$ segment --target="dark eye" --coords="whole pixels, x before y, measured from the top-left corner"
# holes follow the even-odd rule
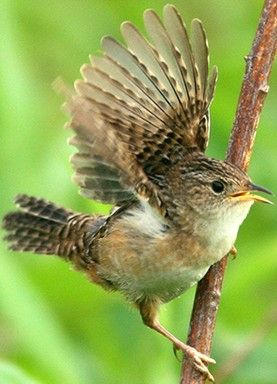
[[[218,194],[222,192],[223,192],[224,188],[224,184],[221,181],[217,180],[215,181],[213,181],[211,185],[212,188],[214,192]]]

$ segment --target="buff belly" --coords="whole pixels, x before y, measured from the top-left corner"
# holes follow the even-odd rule
[[[169,301],[182,293],[200,280],[205,274],[210,266],[227,254],[234,243],[241,220],[241,214],[238,221],[236,216],[229,217],[226,213],[224,220],[205,221],[201,224],[201,228],[195,228],[194,232],[187,233],[179,228],[169,228],[161,217],[157,217],[147,205],[143,205],[132,210],[119,219],[104,238],[100,239],[97,247],[99,252],[98,257],[99,261],[96,272],[99,277],[108,281],[114,289],[121,291],[130,301],[137,301],[147,298],[159,299],[163,302]],[[245,210],[245,217],[249,209],[248,205]]]
[[[157,239],[150,238],[142,242],[141,237],[137,233],[127,238],[122,236],[120,229],[119,232],[115,231],[108,237],[102,240],[99,258],[102,261],[98,263],[97,274],[112,284],[113,288],[121,292],[131,301],[136,302],[146,298],[153,299],[158,299],[162,302],[166,302],[180,295],[186,290],[199,281],[205,274],[210,266],[205,263],[195,263],[196,253],[199,257],[199,249],[195,249],[194,252],[190,252],[187,247],[183,247],[178,244],[171,250],[169,238],[165,237]]]

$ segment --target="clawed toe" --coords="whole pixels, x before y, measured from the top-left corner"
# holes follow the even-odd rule
[[[214,379],[207,367],[208,364],[214,364],[215,360],[204,354],[199,352],[194,348],[184,343],[178,339],[163,327],[155,316],[155,312],[151,306],[149,310],[149,302],[142,304],[141,302],[139,306],[143,321],[146,325],[160,333],[164,336],[168,338],[173,344],[173,348],[175,356],[177,356],[177,351],[179,350],[183,352],[187,358],[191,360],[191,364],[206,378],[214,383]]]
[[[204,375],[209,381],[213,382],[215,381],[206,364],[215,364],[216,362],[215,360],[208,356],[204,354],[199,352],[194,348],[184,344],[185,345],[181,345],[175,346],[175,350],[181,349],[185,353],[186,357],[192,360],[192,363],[195,368],[196,369]]]
[[[194,349],[190,352],[192,353],[187,354],[188,358],[190,358],[193,362],[193,364],[197,370],[201,372],[202,374],[206,376],[209,381],[213,382],[215,381],[214,378],[210,372],[205,364],[214,364],[216,363],[215,360],[206,355],[201,353]]]
[[[180,351],[179,347],[178,349],[177,347],[174,343],[173,346],[173,351],[176,359],[180,362],[182,361],[182,357],[178,356],[178,351]]]
[[[216,364],[216,361],[212,358],[208,356],[197,351],[196,351],[198,355],[201,360],[202,361],[208,364]]]
[[[201,364],[202,365],[195,363],[194,362],[194,367],[200,372],[211,382],[215,382],[215,380],[213,376],[205,365]]]
[[[214,378],[210,372],[207,367],[203,362],[203,361],[199,359],[197,359],[193,361],[193,363],[194,367],[206,377],[209,381],[213,382],[215,381]]]
[[[233,245],[229,252],[233,257],[234,260],[237,256],[238,251],[237,250],[235,246]]]

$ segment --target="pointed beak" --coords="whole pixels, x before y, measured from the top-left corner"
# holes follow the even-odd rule
[[[252,201],[261,202],[269,204],[273,204],[271,201],[261,196],[251,193],[256,191],[259,192],[263,192],[272,195],[273,193],[269,190],[261,186],[256,185],[252,183],[250,183],[249,188],[248,190],[236,192],[230,195],[230,197],[236,199],[240,201]]]

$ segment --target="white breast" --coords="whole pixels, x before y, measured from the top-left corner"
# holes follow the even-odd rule
[[[126,255],[125,250],[112,255],[110,262],[112,265],[113,277],[111,277],[111,268],[108,272],[109,279],[134,302],[142,297],[158,296],[161,300],[166,302],[179,295],[202,278],[210,266],[220,259],[229,252],[235,241],[239,227],[245,218],[252,203],[240,205],[237,210],[228,210],[221,218],[204,219],[198,228],[195,229],[200,238],[200,249],[206,249],[199,257],[191,254],[191,249],[184,244],[177,247],[173,245],[164,253],[158,245],[169,236],[171,231],[163,217],[159,216],[147,203],[142,203],[139,207],[133,208],[120,219],[130,234],[130,249],[126,250],[129,260],[128,264],[125,263]],[[189,262],[192,257],[197,260],[197,264]],[[145,237],[144,241],[140,238]]]
[[[151,207],[148,203],[142,201],[140,206],[132,209],[128,213],[128,215],[124,216],[124,221],[129,224],[129,226],[135,230],[139,233],[142,233],[146,235],[151,237],[155,237],[163,234],[167,226],[166,222],[163,217],[156,212]]]
[[[215,256],[214,263],[220,259],[230,251],[236,240],[239,228],[242,223],[245,219],[248,213],[253,202],[249,201],[226,210],[224,214],[220,216],[220,218],[214,220],[210,220],[207,224],[204,233],[210,245],[211,251]]]

